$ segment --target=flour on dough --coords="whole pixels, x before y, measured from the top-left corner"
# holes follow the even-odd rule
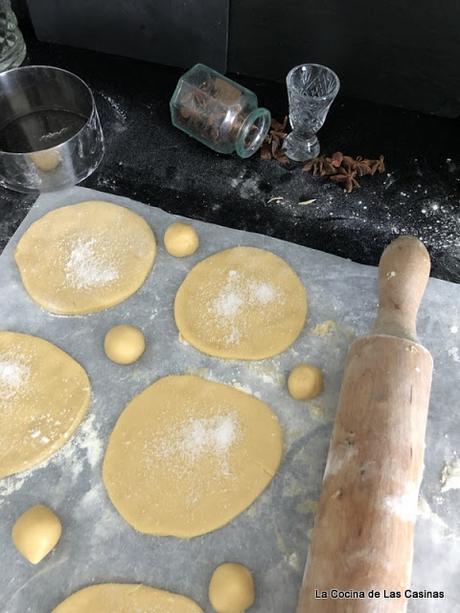
[[[70,315],[90,313],[110,307],[121,302],[137,291],[144,282],[154,262],[156,251],[155,239],[150,227],[143,218],[126,208],[105,201],[90,201],[54,209],[29,227],[21,238],[16,249],[15,257],[25,289],[35,301],[50,312]]]
[[[0,478],[25,470],[43,461],[64,445],[74,432],[84,417],[90,402],[90,383],[86,372],[74,359],[54,345],[40,338],[25,334],[6,331],[0,331]]]
[[[304,325],[307,313],[307,301],[305,289],[297,275],[286,262],[269,251],[251,247],[237,247],[222,251],[203,260],[191,270],[178,290],[175,301],[175,317],[177,326],[182,337],[196,348],[210,355],[233,359],[263,359],[280,353],[296,340]]]
[[[139,613],[203,613],[202,609],[192,600],[186,597],[140,584],[127,584],[107,583],[88,587],[74,593],[55,608],[51,613],[135,613],[139,611]]]
[[[188,375],[163,377],[135,397],[121,414],[110,437],[103,465],[103,481],[112,502],[124,519],[140,532],[189,538],[210,532],[226,524],[251,505],[267,486],[278,469],[282,455],[282,431],[276,416],[269,407],[255,397],[229,386]]]

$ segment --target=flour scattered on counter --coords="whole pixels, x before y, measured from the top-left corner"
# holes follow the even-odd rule
[[[63,465],[63,469],[72,481],[76,481],[83,470],[86,463],[92,469],[96,468],[102,458],[103,450],[103,442],[96,425],[96,417],[93,412],[80,426],[71,440],[54,455],[47,460],[46,464],[40,465],[40,467],[44,467],[49,463],[56,465]]]
[[[96,468],[102,458],[103,450],[103,443],[95,424],[96,416],[92,413],[78,429],[75,435],[56,453],[37,466],[24,472],[8,477],[0,482],[0,504],[11,494],[21,489],[26,481],[37,471],[45,470],[50,466],[55,466],[62,469],[63,474],[67,475],[70,482],[75,482],[83,470],[86,463],[92,469]],[[32,431],[31,436],[37,440],[40,435],[40,443],[46,445],[49,441],[48,437],[42,436],[40,431]]]
[[[108,504],[106,500],[106,491],[102,484],[98,482],[82,495],[72,510],[73,515],[79,524],[88,524],[88,518],[97,517],[97,521],[92,524],[90,535],[93,551],[98,551],[94,546],[94,540],[109,541],[113,541],[124,528],[124,522],[120,521],[120,517],[112,505]]]
[[[453,460],[445,465],[442,471],[441,478],[441,492],[446,492],[453,489],[460,489],[460,458],[454,458]]]
[[[118,102],[116,102],[114,98],[104,92],[98,92],[101,97],[108,102],[114,111],[116,115],[117,120],[124,124],[127,119],[127,113]]]
[[[17,475],[13,475],[4,479],[0,480],[0,509],[3,503],[3,502],[7,500],[9,496],[15,492],[20,490],[28,479],[32,471],[28,471]]]
[[[450,327],[450,331],[453,335],[454,334],[458,333],[458,329],[459,329],[457,325],[453,325]]]
[[[460,355],[459,348],[457,347],[452,347],[448,349],[448,355],[452,358],[454,362],[460,362]]]

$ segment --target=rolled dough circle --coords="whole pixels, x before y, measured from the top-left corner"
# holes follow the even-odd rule
[[[165,247],[168,253],[176,257],[185,257],[193,254],[199,248],[199,237],[195,228],[188,224],[178,222],[170,225],[165,232],[164,241]]]
[[[141,330],[134,326],[122,324],[112,327],[107,333],[104,340],[104,349],[108,358],[119,364],[125,365],[134,363],[143,353],[145,349],[145,339]]]
[[[138,611],[144,613],[203,613],[202,609],[192,600],[186,597],[140,584],[126,584],[108,583],[95,585],[77,591],[57,606],[51,613],[133,613]]]
[[[89,201],[56,209],[46,214],[27,229],[17,245],[15,257],[25,289],[35,301],[50,312],[71,315],[88,313],[105,309],[121,302],[137,291],[144,282],[154,262],[156,251],[155,239],[150,227],[144,219],[127,208],[103,201]]]
[[[288,380],[288,389],[291,396],[298,400],[306,400],[314,398],[322,392],[323,388],[323,376],[321,370],[316,366],[312,364],[303,363],[294,368],[289,375]]]
[[[255,597],[255,591],[253,578],[251,572],[243,565],[235,563],[224,563],[216,568],[212,575],[209,587],[209,599],[214,610],[218,613],[243,613],[254,603]]]
[[[262,401],[232,387],[193,376],[181,375],[162,378],[135,397],[127,406],[118,420],[110,437],[103,465],[103,481],[112,502],[124,519],[140,532],[157,535],[168,535],[189,538],[210,532],[226,524],[251,505],[267,486],[278,468],[282,455],[282,431],[276,416]]]
[[[91,393],[89,379],[84,369],[66,353],[54,345],[40,338],[16,332],[0,331],[0,478],[25,470],[39,463],[50,456],[66,443],[83,419],[89,406]]]
[[[222,251],[203,260],[191,270],[178,290],[175,301],[175,320],[180,333],[184,339],[196,348],[212,356],[234,359],[261,359],[273,356],[285,350],[299,335],[304,325],[307,313],[307,301],[305,288],[297,275],[284,260],[268,251],[252,247],[236,247]]]

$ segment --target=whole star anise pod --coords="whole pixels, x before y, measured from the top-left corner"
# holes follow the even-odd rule
[[[282,123],[273,118],[271,121],[271,126],[269,131],[260,150],[260,158],[266,160],[274,159],[283,165],[288,165],[289,160],[282,150],[283,142],[287,135],[286,131],[287,121],[288,119],[286,115]]]
[[[304,171],[311,172],[315,176],[327,177],[332,181],[337,184],[343,185],[344,190],[349,194],[354,188],[361,187],[356,177],[361,177],[367,175],[373,175],[377,172],[382,173],[385,171],[384,157],[382,155],[376,160],[363,158],[362,156],[353,157],[344,154],[339,151],[329,157],[323,155],[308,161],[303,167]]]

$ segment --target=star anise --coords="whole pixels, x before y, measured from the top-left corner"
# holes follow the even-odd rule
[[[286,131],[287,121],[287,115],[282,123],[273,118],[272,119],[270,129],[260,150],[260,158],[266,160],[274,159],[284,165],[288,164],[289,160],[282,150],[283,142],[287,135]]]
[[[313,176],[326,176],[332,181],[343,186],[345,191],[349,193],[356,187],[360,186],[356,177],[361,177],[367,175],[373,175],[377,172],[382,173],[385,171],[384,157],[381,155],[378,160],[366,159],[361,156],[355,158],[345,155],[340,152],[336,152],[331,156],[319,156],[309,161],[304,165],[303,170],[308,172],[312,172]]]

